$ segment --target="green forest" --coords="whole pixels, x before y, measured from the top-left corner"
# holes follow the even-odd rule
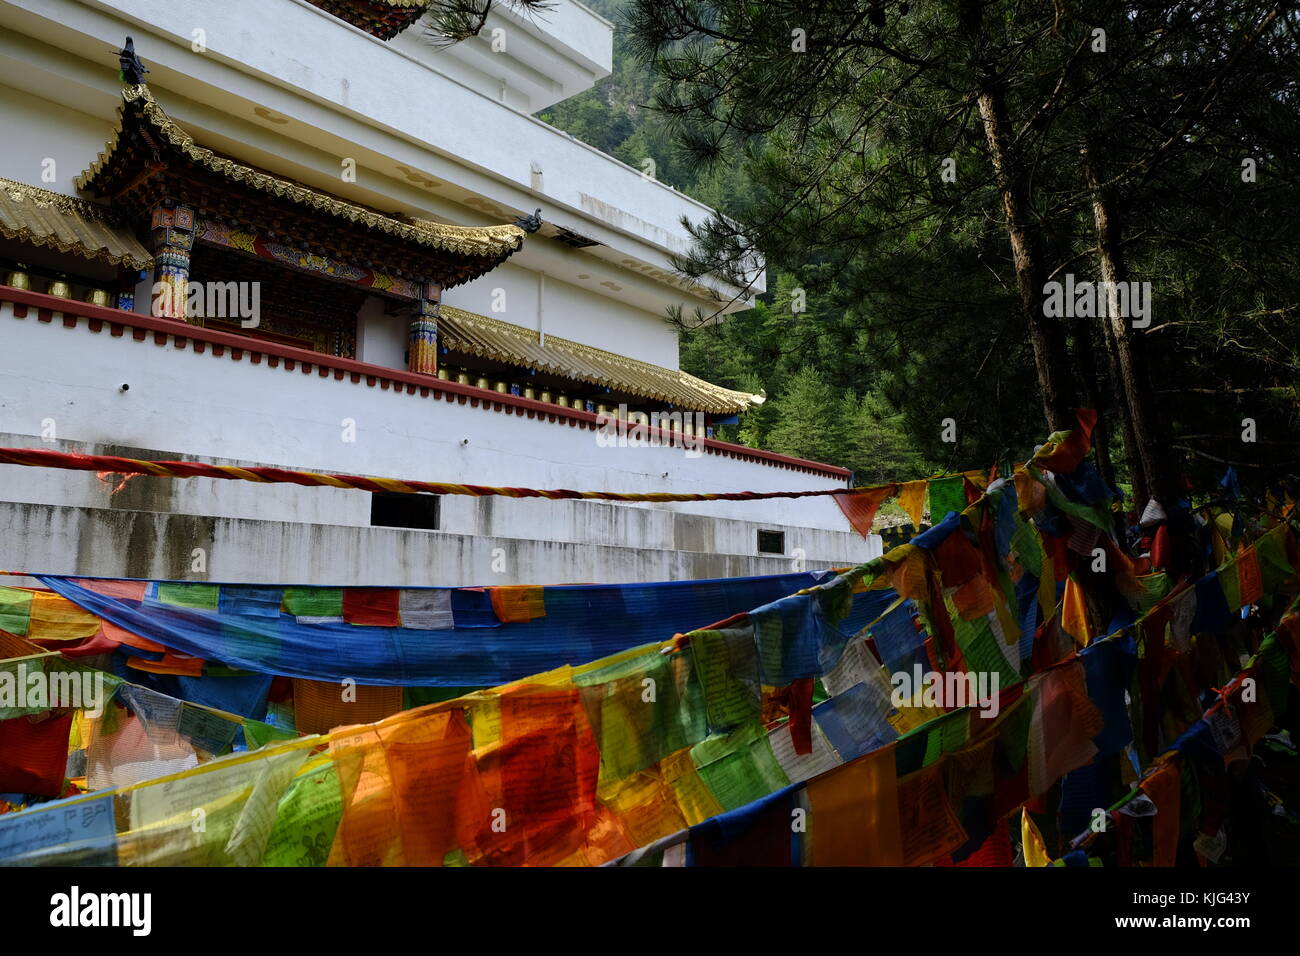
[[[805,311],[793,311],[792,293],[817,266],[796,258],[790,261],[767,260],[766,290],[754,308],[706,325],[699,317],[679,316],[682,369],[723,386],[768,394],[769,402],[743,415],[738,425],[721,427],[719,438],[791,455],[845,466],[853,470],[857,484],[872,484],[974,466],[957,458],[957,450],[940,444],[937,424],[932,441],[915,438],[891,395],[900,380],[879,362],[888,331],[881,325],[874,348],[871,322],[858,310],[846,307],[835,297],[804,296]],[[752,195],[758,187],[741,164],[698,164],[675,142],[672,124],[653,107],[657,75],[653,66],[629,49],[628,0],[591,0],[586,5],[616,23],[613,72],[593,89],[540,112],[538,117],[638,169],[652,159],[657,179],[721,211],[736,207],[738,197]]]
[[[912,4],[658,0],[590,0],[589,6],[616,23],[613,73],[595,88],[540,113],[540,118],[638,168],[652,159],[656,178],[717,208],[724,218],[694,226],[701,252],[678,266],[686,274],[728,274],[753,242],[767,261],[767,287],[756,307],[715,323],[681,314],[682,368],[722,385],[767,393],[769,401],[726,430],[726,439],[847,466],[860,486],[984,466],[1029,452],[1051,431],[1072,425],[1072,407],[1099,408],[1098,463],[1106,480],[1145,499],[1178,497],[1188,482],[1202,488],[1233,466],[1247,485],[1295,473],[1300,265],[1296,167],[1300,149],[1300,40],[1295,13],[1267,3],[981,3],[974,0]],[[1109,322],[1083,309],[1057,318],[1044,306],[1046,283],[1078,280],[1148,290],[1143,321]]]

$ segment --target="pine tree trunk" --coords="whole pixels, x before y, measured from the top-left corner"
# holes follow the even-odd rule
[[[1083,151],[1085,171],[1092,194],[1092,202],[1100,273],[1108,291],[1107,316],[1104,320],[1108,333],[1108,346],[1112,347],[1117,390],[1124,398],[1127,409],[1126,446],[1130,432],[1133,440],[1129,452],[1131,470],[1135,457],[1144,479],[1145,493],[1137,502],[1139,510],[1145,506],[1146,498],[1153,497],[1168,509],[1178,495],[1177,477],[1160,450],[1154,415],[1150,406],[1151,391],[1144,366],[1129,326],[1129,317],[1119,314],[1118,283],[1128,280],[1121,242],[1121,227],[1110,198],[1101,187],[1102,178],[1098,169],[1094,150],[1085,146]],[[1136,498],[1138,486],[1135,480],[1134,486]]]
[[[1075,319],[1073,334],[1074,347],[1072,353],[1078,366],[1082,398],[1087,406],[1097,410],[1098,417],[1093,436],[1093,445],[1098,471],[1108,486],[1115,486],[1115,476],[1113,464],[1111,460],[1108,435],[1110,404],[1098,389],[1098,373],[1095,359],[1092,329],[1086,320]]]
[[[1116,400],[1116,413],[1120,423],[1126,461],[1132,488],[1133,504],[1139,515],[1150,496],[1144,467],[1138,453],[1138,444],[1132,428],[1132,418],[1125,392],[1121,383],[1118,349],[1114,334],[1108,322],[1102,322],[1109,375]]]
[[[1052,431],[1074,428],[1075,389],[1068,358],[1063,324],[1051,321],[1044,315],[1042,295],[1043,277],[1037,246],[1037,232],[1031,218],[1027,183],[1022,163],[1012,147],[1012,137],[1003,89],[982,51],[985,45],[981,24],[982,16],[979,0],[966,0],[961,9],[963,25],[975,51],[974,62],[977,78],[977,104],[987,141],[996,184],[1002,201],[1007,231],[1011,246],[1021,309],[1033,355],[1047,423]]]

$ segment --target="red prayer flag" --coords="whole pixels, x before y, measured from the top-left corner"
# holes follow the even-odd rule
[[[897,493],[897,485],[889,485],[877,488],[858,489],[853,492],[833,495],[834,499],[853,528],[859,532],[864,538],[868,536],[880,505],[885,499]]]
[[[344,588],[342,594],[343,618],[352,625],[367,626],[396,627],[400,626],[399,605],[400,593],[398,589],[364,588]]]

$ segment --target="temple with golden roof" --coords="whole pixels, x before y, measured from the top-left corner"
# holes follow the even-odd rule
[[[521,17],[494,5],[479,35],[454,44],[430,42],[421,0],[195,0],[180,5],[137,0],[0,0],[0,399],[0,445],[491,485],[639,492],[711,492],[833,489],[847,485],[845,470],[717,440],[714,429],[765,400],[682,371],[670,312],[696,310],[717,320],[752,305],[762,274],[742,290],[719,278],[683,279],[672,265],[710,209],[533,117],[535,112],[591,86],[611,69],[613,25],[573,0],[556,1],[544,16]],[[276,486],[227,487],[35,472],[11,476],[0,490],[1,567],[94,575],[184,579],[202,571],[213,580],[454,585],[724,577],[843,565],[873,556],[880,542],[850,532],[833,500],[648,503],[433,498]],[[639,447],[598,442],[601,421],[648,422],[653,415],[665,440]]]

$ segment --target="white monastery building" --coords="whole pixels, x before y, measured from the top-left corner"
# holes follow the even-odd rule
[[[572,0],[528,18],[495,8],[480,35],[451,45],[431,43],[418,0],[0,0],[0,446],[485,485],[632,492],[794,491],[846,487],[846,470],[714,440],[712,429],[763,400],[682,373],[670,309],[735,311],[753,305],[738,288],[680,280],[670,262],[711,210],[530,115],[592,86],[611,70],[613,25]],[[880,541],[853,533],[831,497],[735,502],[639,503],[398,494],[200,478],[180,480],[0,465],[0,569],[104,576],[389,586],[645,581],[769,574],[858,563],[880,553]],[[651,447],[609,447],[596,423],[620,420],[635,426],[643,415],[673,413]]]

